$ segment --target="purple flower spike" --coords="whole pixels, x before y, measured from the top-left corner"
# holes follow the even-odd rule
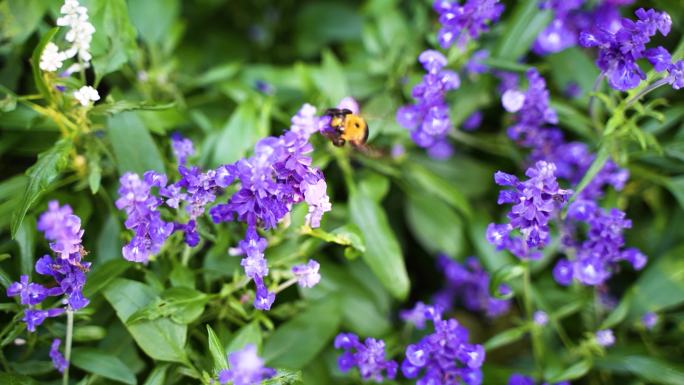
[[[40,216],[37,225],[38,230],[43,231],[46,239],[52,241],[49,247],[63,259],[70,258],[73,254],[74,258],[79,258],[81,247],[81,239],[84,231],[80,228],[81,224],[80,218],[73,214],[71,207],[67,205],[60,207],[58,201],[51,201],[48,205],[48,210]]]
[[[454,45],[462,49],[464,49],[470,40],[476,39],[484,32],[488,31],[491,24],[496,22],[502,14],[504,7],[498,0],[467,0],[461,5],[457,1],[447,0],[435,0],[433,7],[439,15],[439,20],[442,26],[438,34],[438,40],[442,48],[446,49]]]
[[[252,344],[248,344],[241,350],[228,354],[229,369],[224,369],[219,372],[218,377],[219,383],[223,385],[229,383],[233,385],[255,385],[274,376],[276,372],[275,370],[264,366],[264,360],[260,358],[257,354],[256,346]]]
[[[54,367],[61,373],[63,373],[69,365],[69,363],[64,357],[59,350],[59,347],[61,343],[61,339],[54,339],[51,345],[51,348],[49,354],[51,358]]]
[[[394,379],[396,375],[398,367],[397,363],[392,360],[386,360],[385,355],[385,343],[381,340],[377,340],[373,338],[367,338],[362,344],[357,336],[351,333],[341,333],[335,338],[334,345],[335,348],[344,350],[343,354],[338,358],[338,367],[342,372],[346,372],[357,366],[363,380],[371,379],[377,382],[382,382],[385,376],[389,379]]]
[[[677,90],[683,88],[684,88],[684,60],[680,60],[675,63],[670,65],[667,69],[668,73],[667,82],[672,85],[673,89]]]
[[[417,384],[441,384],[443,379],[450,378],[454,384],[463,382],[468,385],[479,385],[482,380],[481,367],[485,358],[484,348],[480,345],[468,344],[468,331],[454,319],[447,320],[434,320],[434,332],[425,336],[418,343],[407,346],[406,357],[402,363],[401,368],[403,375],[410,379],[420,377]]]
[[[177,161],[177,165],[184,165],[189,157],[191,157],[195,152],[193,144],[191,140],[183,137],[178,133],[174,133],[171,137],[171,143],[174,155]]]
[[[558,214],[563,204],[571,194],[570,190],[560,189],[555,176],[556,166],[552,163],[540,161],[526,171],[527,181],[516,183],[516,179],[510,175],[500,172],[495,175],[495,180],[499,185],[514,187],[514,190],[502,191],[499,197],[499,204],[513,204],[511,210],[508,215],[510,227],[503,225],[490,225],[487,231],[487,239],[499,249],[507,249],[520,258],[535,258],[539,255],[531,250],[536,249],[541,249],[549,243],[549,222],[551,218]],[[510,232],[515,229],[519,231],[521,236],[519,239]]]
[[[318,262],[314,260],[310,260],[305,264],[297,265],[292,267],[292,271],[295,276],[297,280],[298,285],[304,288],[309,288],[313,287],[319,283],[321,278],[319,271],[320,266]]]

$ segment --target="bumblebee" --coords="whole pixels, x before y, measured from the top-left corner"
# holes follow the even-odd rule
[[[330,108],[326,111],[326,115],[330,117],[330,126],[333,130],[327,135],[335,146],[342,146],[347,142],[356,147],[361,147],[365,145],[369,132],[368,126],[364,118],[358,115],[353,114],[351,110],[347,109]]]

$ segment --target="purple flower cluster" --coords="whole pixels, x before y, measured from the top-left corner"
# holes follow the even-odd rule
[[[73,214],[71,207],[66,205],[60,207],[58,201],[50,201],[46,212],[41,215],[38,221],[37,228],[44,233],[46,239],[50,241],[50,247],[57,257],[46,255],[36,261],[35,268],[37,273],[52,277],[57,285],[46,287],[40,284],[29,282],[28,275],[22,275],[19,282],[12,283],[7,289],[7,296],[19,296],[21,304],[26,306],[23,320],[26,324],[29,331],[33,332],[46,318],[59,316],[67,310],[74,311],[87,306],[89,300],[83,296],[82,291],[86,281],[86,274],[91,264],[81,260],[86,253],[81,244],[81,239],[84,232],[81,228],[81,222],[79,217]],[[48,296],[64,296],[65,307],[58,307],[47,309],[39,309],[35,307],[43,302]]]
[[[557,116],[555,111],[550,105],[549,93],[546,87],[546,83],[536,69],[531,69],[527,72],[528,88],[524,93],[514,88],[509,88],[504,92],[502,101],[506,109],[512,112],[516,112],[516,124],[508,128],[508,135],[520,145],[530,149],[529,162],[545,161],[555,164],[557,177],[567,180],[572,185],[578,184],[595,159],[595,155],[589,150],[586,144],[577,141],[566,142],[560,129],[548,125],[557,123]],[[583,199],[595,199],[602,196],[602,190],[605,185],[611,185],[617,190],[621,190],[627,180],[629,175],[627,171],[618,167],[612,161],[608,161],[603,168],[580,194]]]
[[[309,288],[313,287],[319,283],[321,278],[319,271],[320,267],[319,263],[314,260],[309,260],[306,264],[302,264],[293,266],[292,271],[295,276],[297,280],[298,285],[304,288]]]
[[[385,357],[385,345],[384,341],[371,338],[367,338],[364,343],[360,342],[358,336],[352,333],[341,333],[335,337],[334,346],[337,349],[343,349],[344,351],[338,359],[338,364],[339,368],[342,372],[346,372],[357,366],[362,379],[367,380],[371,379],[377,382],[383,381],[383,378],[394,379],[397,373],[398,365],[394,360],[387,360]]]
[[[438,51],[432,50],[426,50],[419,56],[419,60],[427,72],[420,83],[415,86],[412,91],[412,96],[416,99],[416,103],[399,108],[396,115],[397,122],[402,126],[408,129],[414,142],[421,147],[426,148],[431,156],[437,158],[446,158],[450,156],[453,150],[446,138],[448,131],[452,126],[449,116],[449,111],[445,99],[446,92],[460,87],[460,80],[458,74],[450,70],[444,69],[447,63],[446,57]]]
[[[535,385],[535,382],[533,378],[522,375],[517,373],[512,375],[509,378],[507,385]],[[550,385],[570,385],[570,383],[566,381],[556,383]],[[549,385],[548,383],[544,383],[541,385]]]
[[[412,324],[417,328],[421,330],[426,327],[427,322],[442,316],[443,308],[439,306],[427,305],[422,302],[417,302],[413,308],[408,310],[403,310],[399,313],[401,319]]]
[[[612,2],[604,2],[589,10],[582,9],[585,0],[547,0],[540,3],[540,9],[552,9],[554,17],[550,24],[537,36],[532,50],[539,55],[544,55],[561,51],[578,43],[580,31],[593,28],[614,32],[620,28],[621,20],[619,6],[625,4],[616,4]]]
[[[146,263],[151,255],[156,254],[174,229],[174,224],[163,221],[158,208],[164,201],[152,194],[152,188],[166,185],[166,177],[153,171],[147,171],[142,179],[135,173],[126,173],[120,177],[119,197],[116,202],[118,210],[124,210],[127,216],[125,223],[126,228],[134,231],[134,235],[128,244],[123,247],[122,252],[124,258],[130,261]]]
[[[558,214],[563,204],[572,192],[559,188],[555,174],[556,168],[554,164],[539,160],[533,167],[528,168],[526,175],[529,179],[523,182],[519,181],[516,177],[499,171],[495,175],[495,182],[501,186],[510,187],[514,189],[501,191],[498,200],[498,204],[513,204],[508,216],[510,222],[506,224],[489,224],[487,231],[487,240],[499,250],[507,249],[519,258],[532,259],[540,258],[541,254],[538,250],[546,246],[549,241],[549,221]],[[515,230],[520,231],[520,236],[515,236],[511,233]]]
[[[648,259],[638,249],[632,248],[623,249],[624,243],[623,230],[631,227],[631,221],[625,218],[625,213],[617,209],[607,211],[598,206],[594,201],[586,200],[578,200],[569,206],[563,244],[565,248],[574,250],[574,260],[563,259],[559,260],[553,271],[554,277],[559,284],[568,285],[575,279],[585,285],[600,285],[610,278],[619,261],[627,261],[637,270],[643,269]],[[586,223],[587,230],[582,242],[575,241],[579,236],[572,231],[581,223]]]
[[[326,190],[327,186],[321,171],[313,167],[309,154],[313,149],[308,140],[311,135],[319,130],[320,124],[315,108],[307,104],[292,119],[291,129],[279,137],[267,137],[258,142],[251,157],[204,172],[198,167],[185,165],[187,158],[194,153],[192,142],[177,135],[172,138],[172,146],[179,165],[178,170],[180,178],[176,183],[167,183],[167,176],[151,171],[146,172],[142,179],[137,174],[127,173],[121,177],[117,207],[127,213],[126,228],[135,231],[132,239],[123,249],[124,259],[146,263],[151,255],[158,253],[167,238],[175,231],[183,231],[186,244],[193,247],[199,244],[200,239],[197,227],[197,220],[226,188],[237,182],[239,186],[234,194],[229,197],[227,202],[213,206],[209,210],[212,220],[217,223],[237,220],[247,225],[244,239],[239,242],[239,247],[244,257],[241,263],[247,276],[256,283],[255,308],[269,310],[275,298],[275,294],[269,292],[263,280],[268,273],[268,268],[264,253],[268,242],[259,234],[258,229],[272,229],[291,210],[293,205],[305,201],[310,209],[305,219],[311,227],[318,227],[324,213],[332,209]],[[177,222],[165,222],[159,209],[162,204],[177,211],[182,219]],[[307,283],[311,284],[315,278],[312,273],[307,276]]]
[[[581,32],[579,39],[580,44],[584,47],[597,47],[599,51],[596,63],[598,67],[607,78],[610,86],[615,89],[625,91],[636,87],[646,76],[637,63],[638,59],[646,58],[659,71],[678,66],[670,63],[670,54],[663,48],[646,49],[646,45],[658,31],[664,36],[669,33],[672,21],[669,15],[664,12],[658,12],[652,9],[646,10],[641,8],[636,11],[637,21],[624,18],[618,31],[611,31],[600,28],[594,28]],[[673,86],[676,81],[673,75]]]
[[[455,300],[459,300],[465,308],[472,311],[483,312],[489,317],[497,317],[507,312],[510,307],[510,301],[495,298],[489,295],[489,275],[482,267],[478,260],[474,257],[470,257],[466,259],[465,263],[461,264],[444,255],[440,255],[438,259],[438,267],[444,274],[447,280],[446,287],[435,296],[434,302],[439,308],[448,309],[452,307]],[[511,290],[503,284],[499,291],[507,292]]]
[[[468,331],[454,319],[443,320],[438,312],[425,313],[426,316],[430,315],[434,326],[433,332],[425,336],[417,343],[408,346],[406,350],[406,357],[402,363],[401,368],[405,377],[411,379],[420,377],[416,384],[431,384],[440,385],[464,383],[468,385],[479,385],[482,381],[481,367],[485,358],[485,352],[482,345],[468,343]]]
[[[61,339],[54,339],[51,345],[51,348],[49,352],[49,355],[52,361],[54,367],[61,373],[63,373],[65,369],[69,366],[69,363],[61,353],[59,349],[61,343]]]
[[[438,33],[438,42],[445,49],[455,45],[463,50],[471,39],[476,39],[484,32],[488,31],[490,24],[496,22],[504,11],[504,5],[500,4],[498,0],[466,0],[462,5],[454,0],[436,0],[433,5],[434,10],[439,14],[439,21],[442,26]]]
[[[219,372],[218,377],[219,383],[223,385],[229,383],[233,385],[255,385],[274,376],[277,372],[273,369],[264,367],[264,360],[257,355],[256,345],[248,344],[242,350],[231,353],[228,356],[229,369],[224,369]]]

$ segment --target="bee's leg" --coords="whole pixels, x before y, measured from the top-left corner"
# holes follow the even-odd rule
[[[338,137],[339,138],[334,138],[332,141],[333,144],[338,147],[344,146],[345,142],[346,143],[345,139]]]

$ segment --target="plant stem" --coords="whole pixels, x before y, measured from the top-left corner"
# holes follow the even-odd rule
[[[660,87],[668,83],[668,78],[663,78],[646,87],[640,91],[634,96],[626,102],[625,108],[629,107],[636,102],[641,98],[647,94]]]
[[[597,93],[600,86],[605,75],[602,71],[596,79],[592,88],[592,93],[589,100],[588,107],[590,117],[593,124],[596,129],[598,129],[598,118],[596,115],[596,111],[594,107],[596,98],[595,93]]]
[[[523,285],[523,300],[526,320],[532,324],[534,323],[533,319],[531,287],[531,281],[530,262],[525,260],[524,264]],[[538,328],[533,326],[530,330],[531,336],[532,347],[535,364],[539,376],[543,375],[543,370],[540,359],[542,355],[541,346],[539,339]]]
[[[63,373],[63,382],[62,380],[63,385],[68,385],[69,381],[69,372],[71,352],[72,341],[73,331],[73,310],[66,310],[67,320],[67,325],[65,347],[65,358],[67,362],[67,365]]]

